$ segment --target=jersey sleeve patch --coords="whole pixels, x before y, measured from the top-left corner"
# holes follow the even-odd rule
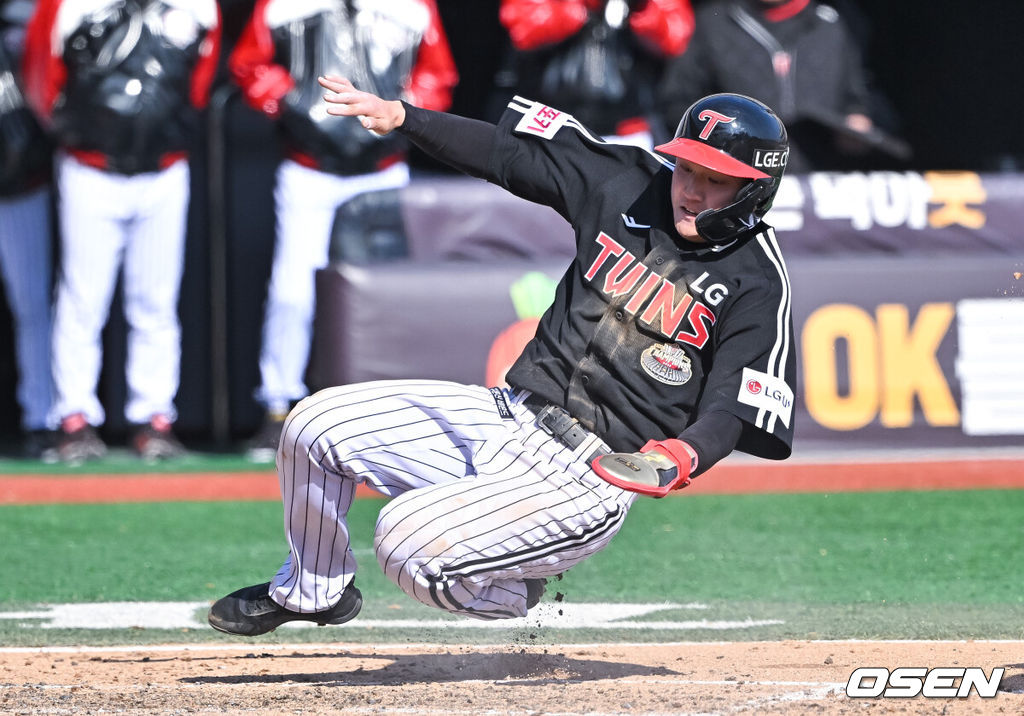
[[[794,395],[792,388],[786,383],[784,379],[745,367],[737,399],[741,403],[748,405],[776,416],[783,422],[786,427],[790,427]],[[759,419],[758,425],[765,424]]]
[[[535,136],[545,139],[552,139],[557,132],[571,117],[568,113],[555,109],[538,102],[532,102],[516,125],[514,131],[518,133]]]

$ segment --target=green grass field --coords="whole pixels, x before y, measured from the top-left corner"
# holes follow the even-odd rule
[[[634,619],[662,624],[656,629],[606,627],[596,631],[547,625],[509,627],[509,631],[459,628],[459,640],[543,639],[553,642],[627,639],[633,641],[811,638],[958,639],[1024,639],[1024,491],[962,491],[720,496],[685,496],[637,502],[624,529],[609,548],[550,585],[545,602],[558,609],[595,602],[677,605]],[[39,612],[42,605],[106,602],[207,602],[239,587],[270,578],[285,556],[279,504],[272,502],[192,502],[89,505],[0,506],[0,543],[5,545],[0,571],[0,645],[18,645],[238,641],[203,627],[108,629],[45,628],[46,618],[10,614]],[[354,546],[362,567],[357,580],[366,601],[361,617],[344,628],[283,629],[264,638],[268,641],[452,641],[452,630],[434,625],[389,628],[381,619],[439,620],[447,616],[413,602],[384,579],[371,552],[371,535],[380,500],[358,500],[351,515]],[[726,629],[670,626],[693,620],[750,622],[761,625]],[[367,618],[377,626],[358,627]]]

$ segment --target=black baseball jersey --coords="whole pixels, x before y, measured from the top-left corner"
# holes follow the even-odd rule
[[[541,318],[537,332],[506,376],[508,383],[562,406],[617,451],[636,451],[650,439],[682,438],[699,431],[705,448],[710,437],[723,443],[711,451],[732,450],[732,438],[716,432],[743,425],[735,449],[778,460],[790,456],[793,430],[792,411],[796,381],[788,273],[773,230],[763,222],[723,247],[687,242],[675,232],[670,195],[672,165],[650,151],[599,140],[570,115],[537,102],[516,98],[496,125],[408,106],[400,131],[428,153],[473,176],[482,177],[526,199],[553,207],[574,227],[578,253],[557,286],[553,304]]]
[[[700,415],[722,410],[741,418],[745,427],[736,448],[763,457],[781,459],[790,455],[793,430],[792,411],[796,381],[788,273],[772,228],[763,223],[725,247],[684,242],[673,228],[670,194],[672,165],[644,149],[600,141],[567,113],[516,97],[502,117],[490,159],[488,179],[526,199],[553,207],[574,226],[578,253],[557,286],[554,303],[541,318],[536,335],[507,374],[509,385],[529,390],[563,407],[617,450],[638,450],[647,440],[677,437]]]

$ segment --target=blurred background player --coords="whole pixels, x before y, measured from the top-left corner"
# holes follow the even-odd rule
[[[403,187],[409,180],[405,140],[397,135],[381,137],[366,131],[356,119],[329,117],[317,77],[324,74],[344,74],[387,99],[403,98],[429,109],[447,109],[458,75],[434,0],[339,0],[312,4],[278,0],[257,0],[251,17],[228,61],[231,73],[243,90],[246,103],[277,121],[286,151],[277,171],[275,191],[276,241],[265,309],[259,366],[261,381],[256,397],[266,413],[263,426],[249,444],[248,455],[253,460],[273,461],[284,419],[293,403],[309,394],[305,382],[315,308],[315,272],[328,264],[331,231],[337,206],[362,193]]]
[[[906,159],[907,146],[893,135],[896,123],[892,109],[871,85],[862,54],[862,44],[846,14],[842,14],[832,5],[812,0],[711,0],[697,7],[695,35],[684,53],[667,63],[658,95],[662,117],[675,118],[697,97],[716,92],[734,92],[757,97],[775,109],[789,130],[791,149],[788,170],[791,174],[819,169],[848,170],[863,168],[866,163]]]
[[[0,2],[0,264],[6,297],[13,317],[16,361],[18,374],[17,399],[21,409],[22,445],[24,456],[39,458],[47,455],[52,436],[47,427],[53,392],[50,364],[50,343],[52,290],[52,238],[50,192],[51,145],[25,102],[20,86],[20,62],[23,52],[25,28],[33,10],[33,2],[26,0]]]
[[[173,401],[179,386],[181,349],[178,300],[183,267],[190,182],[188,152],[198,128],[199,110],[205,106],[218,59],[220,20],[218,5],[211,0],[40,0],[28,30],[25,65],[26,88],[31,104],[52,129],[59,148],[56,165],[62,247],[56,295],[52,349],[56,401],[54,414],[60,422],[57,447],[60,460],[75,463],[102,456],[107,449],[95,430],[106,418],[96,391],[102,360],[101,331],[107,320],[119,269],[123,269],[124,309],[128,327],[125,416],[132,426],[131,445],[147,461],[178,456],[184,449],[170,428],[178,415]]]
[[[656,87],[666,59],[684,51],[694,29],[693,12],[689,0],[501,0],[500,21],[507,30],[513,47],[496,81],[498,90],[495,101],[499,112],[514,93],[561,108],[610,141],[630,143],[652,149],[654,137],[668,133],[674,125],[662,126],[656,114]]]

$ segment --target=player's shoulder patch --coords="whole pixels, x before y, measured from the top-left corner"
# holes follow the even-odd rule
[[[783,378],[749,368],[744,366],[741,385],[737,397],[739,402],[777,416],[783,422],[786,427],[790,426],[794,397],[793,390]],[[758,427],[762,426],[758,420]]]
[[[523,116],[517,123],[514,129],[516,133],[535,136],[545,139],[552,139],[559,130],[574,118],[569,114],[539,102],[526,100],[517,96],[509,105],[510,109],[521,112]]]

